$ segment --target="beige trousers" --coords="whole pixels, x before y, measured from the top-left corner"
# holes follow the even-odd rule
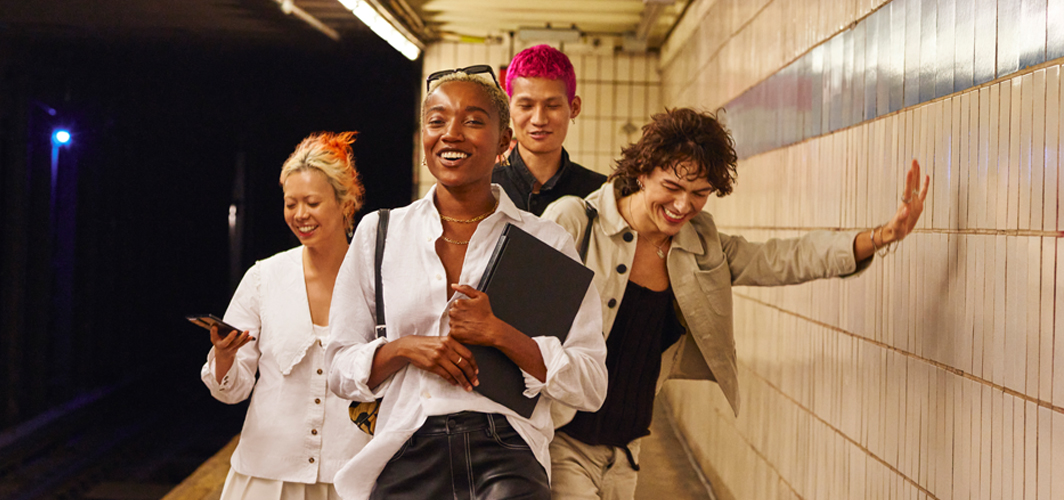
[[[551,465],[552,469],[551,484],[552,500],[634,500],[638,472],[633,470],[623,448],[600,445],[589,445],[573,438],[562,432],[557,432],[550,445]],[[628,447],[638,465],[640,441],[636,439]]]

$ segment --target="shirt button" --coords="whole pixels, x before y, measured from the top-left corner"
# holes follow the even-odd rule
[[[626,272],[627,268],[626,265],[622,264],[619,264],[616,269],[618,273],[622,274]]]
[[[320,398],[315,398],[315,404],[320,404],[321,402]]]
[[[320,375],[323,374],[323,370],[319,368],[320,369],[317,369],[316,373]]]
[[[426,399],[430,399],[431,398],[431,394],[427,391],[423,391],[421,395],[422,397]]]
[[[615,307],[617,302],[616,299],[612,298],[608,301],[607,305],[610,309],[611,308]]]
[[[311,434],[313,435],[317,435],[318,433],[319,432],[315,429],[312,429]]]
[[[441,275],[439,274],[438,274],[434,277],[438,280],[442,280],[443,279]]]
[[[314,462],[315,464],[315,460],[312,456],[310,459],[309,457],[309,463],[313,464]]]
[[[631,242],[634,238],[633,234],[630,232],[624,232],[623,237],[624,241],[629,242]]]

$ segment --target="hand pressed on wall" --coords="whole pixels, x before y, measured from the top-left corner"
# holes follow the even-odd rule
[[[914,159],[910,169],[907,173],[905,186],[901,203],[894,217],[879,230],[880,246],[903,240],[914,228],[922,213],[929,186],[929,176],[926,176],[922,189],[920,189],[921,171],[919,163]]]

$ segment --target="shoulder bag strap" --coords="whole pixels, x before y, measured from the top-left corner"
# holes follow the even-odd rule
[[[384,302],[383,295],[383,283],[381,271],[387,233],[390,211],[389,209],[381,209],[378,211],[379,217],[376,241],[374,265],[375,265],[375,292],[376,314],[377,321],[376,332],[378,337],[386,337],[386,328]]]
[[[590,237],[593,223],[597,215],[597,211],[588,201],[583,200],[585,207],[585,211],[587,218],[587,222],[581,242],[578,249],[579,256],[582,262],[586,263],[586,259],[590,241]]]

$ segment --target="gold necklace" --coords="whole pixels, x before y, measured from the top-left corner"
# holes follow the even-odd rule
[[[458,219],[444,215],[440,214],[441,221],[467,224],[471,223],[475,223],[483,220],[495,212],[498,207],[499,202],[500,201],[496,200],[493,208],[489,211],[481,215],[475,217],[471,219]]]
[[[462,240],[454,240],[441,235],[441,237],[445,242],[457,245],[465,245],[469,244],[470,240],[460,241]]]
[[[656,254],[660,259],[664,259],[668,256],[662,247],[671,239],[671,236],[666,236],[660,244],[656,244],[647,237],[637,231],[637,235],[645,241],[656,247]],[[631,217],[634,226],[634,215],[631,208],[633,195],[628,196],[628,205],[629,217]]]
[[[657,248],[656,255],[661,259],[665,259],[667,255],[662,247],[663,247],[670,237],[667,236],[662,242],[661,245],[654,244],[650,239],[646,237],[639,233],[639,237],[643,239],[649,243]]]

